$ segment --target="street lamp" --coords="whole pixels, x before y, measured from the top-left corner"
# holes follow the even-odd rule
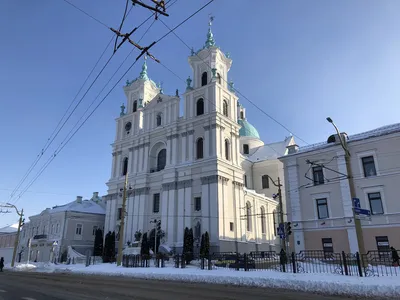
[[[337,133],[340,143],[342,147],[345,152],[345,160],[347,172],[347,177],[349,184],[351,200],[353,203],[353,199],[356,198],[356,194],[355,190],[354,179],[352,173],[351,165],[350,160],[350,153],[348,148],[346,139],[342,137],[339,130],[331,118],[327,116],[326,120],[333,125]],[[363,233],[361,225],[361,221],[357,218],[353,207],[353,216],[354,220],[358,246],[359,251],[361,254],[365,254],[365,249],[364,242]]]

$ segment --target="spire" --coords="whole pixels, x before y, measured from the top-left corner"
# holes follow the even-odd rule
[[[209,48],[216,45],[215,44],[215,43],[212,31],[211,30],[212,23],[214,19],[214,15],[213,17],[210,13],[209,18],[209,27],[207,35],[207,39],[205,44],[205,48]]]
[[[140,77],[140,79],[149,80],[149,78],[147,74],[147,56],[144,57],[144,62],[142,66],[142,71],[140,73],[139,79]]]

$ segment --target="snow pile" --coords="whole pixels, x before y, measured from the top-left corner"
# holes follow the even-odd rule
[[[19,271],[24,271],[33,270],[37,268],[37,266],[36,265],[25,263],[27,264],[19,264],[15,266],[15,269]]]
[[[49,266],[53,272],[71,272],[80,274],[84,274],[118,276],[125,276],[135,278],[165,280],[236,285],[287,289],[308,292],[337,295],[356,296],[365,298],[370,297],[393,297],[400,298],[400,281],[398,277],[364,277],[348,276],[332,274],[301,274],[285,273],[274,271],[237,271],[228,269],[202,270],[194,266],[189,266],[183,269],[174,268],[173,266],[168,266],[164,268],[128,268],[118,267],[114,264],[100,264],[87,267],[80,265],[55,265]],[[42,270],[38,269],[36,271],[40,272]]]

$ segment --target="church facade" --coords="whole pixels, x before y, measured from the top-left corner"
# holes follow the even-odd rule
[[[105,231],[119,231],[122,205],[122,190],[127,176],[127,193],[124,237],[124,244],[134,240],[135,232],[152,232],[155,220],[159,220],[165,235],[161,242],[179,253],[183,246],[184,228],[193,228],[195,240],[195,250],[199,246],[201,234],[209,232],[211,252],[237,251],[241,252],[275,250],[279,247],[279,240],[276,236],[276,213],[278,202],[272,197],[277,191],[267,179],[283,176],[282,163],[276,158],[285,154],[287,145],[294,143],[293,138],[287,138],[273,147],[262,142],[256,129],[247,121],[245,109],[239,103],[232,84],[226,80],[233,60],[216,46],[210,26],[205,45],[197,52],[192,52],[188,60],[193,71],[192,78],[188,77],[186,91],[182,96],[164,94],[161,87],[149,78],[145,60],[139,77],[125,85],[124,90],[127,99],[126,112],[123,105],[120,117],[116,119],[116,136],[113,146],[112,172],[108,185]],[[180,113],[180,101],[185,109]]]

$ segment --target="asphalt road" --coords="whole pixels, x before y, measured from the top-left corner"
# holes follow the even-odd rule
[[[330,300],[349,299],[341,297],[326,296],[282,290],[277,290],[247,287],[239,287],[223,285],[189,283],[149,280],[141,280],[123,277],[96,276],[56,273],[47,274],[28,272],[2,272],[0,276],[0,300],[48,300],[52,299],[79,300],[97,300],[101,299],[130,300],[153,300],[164,299],[179,300],[183,299],[198,300],[210,299],[217,300],[239,299],[250,300],[316,300]]]

